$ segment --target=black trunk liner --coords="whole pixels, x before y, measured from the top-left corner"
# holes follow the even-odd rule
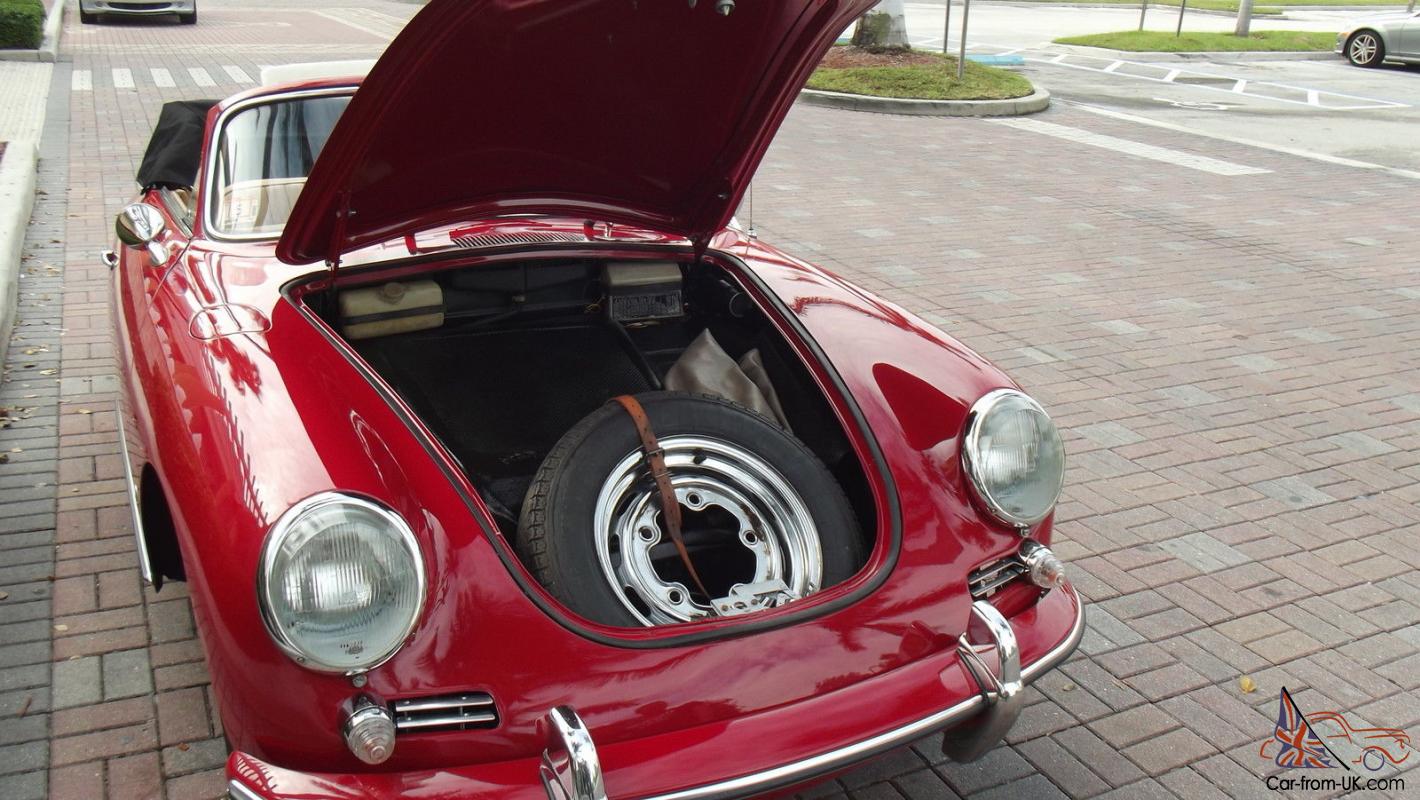
[[[464,469],[484,480],[484,488],[513,510],[522,503],[521,490],[552,447],[572,426],[614,396],[644,392],[651,388],[615,332],[603,325],[567,325],[480,331],[439,330],[353,343],[362,356],[399,392],[462,463]]]

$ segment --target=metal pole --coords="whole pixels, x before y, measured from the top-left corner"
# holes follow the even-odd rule
[[[944,29],[943,52],[945,56],[949,51],[949,43],[951,28],[952,4],[952,0],[947,0],[945,7],[945,18]]]
[[[959,80],[963,79],[965,70],[969,16],[970,4],[971,0],[963,0],[962,29],[959,55],[958,72],[957,76]]]
[[[1180,11],[1176,33],[1176,37],[1181,37],[1182,29],[1188,0],[1181,0]]]
[[[1141,13],[1138,31],[1143,31],[1145,27],[1145,24],[1148,7],[1148,0],[1144,0],[1141,6]]]
[[[1246,37],[1250,35],[1250,26],[1253,9],[1253,0],[1240,0],[1239,5],[1239,10],[1235,34],[1240,37]]]

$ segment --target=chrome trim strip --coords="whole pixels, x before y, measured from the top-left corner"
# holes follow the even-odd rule
[[[493,697],[485,693],[416,699],[398,700],[394,703],[394,710],[397,714],[444,710],[467,707],[491,707],[495,705]]]
[[[138,556],[141,577],[146,584],[153,585],[155,578],[146,541],[146,534],[143,526],[139,501],[139,490],[133,476],[124,422],[125,418],[121,403],[115,399],[116,424],[124,477],[128,487],[127,491]]]
[[[643,800],[726,800],[791,786],[837,770],[871,757],[893,750],[966,718],[979,711],[988,702],[980,695],[902,727],[821,755],[759,773],[677,792],[650,797]],[[1084,605],[1077,595],[1077,616],[1072,630],[1063,641],[1035,662],[1021,670],[1021,682],[1028,684],[1067,658],[1078,647],[1085,630]]]
[[[422,717],[411,719],[395,719],[396,731],[417,731],[425,728],[440,727],[456,727],[466,725],[477,725],[497,722],[498,718],[494,712],[477,712],[464,715],[450,715],[431,717]]]
[[[229,781],[227,793],[230,800],[266,800],[237,780],[233,779]]]

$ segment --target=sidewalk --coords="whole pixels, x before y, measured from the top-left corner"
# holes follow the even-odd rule
[[[3,159],[0,159],[0,363],[3,363],[13,324],[21,250],[33,206],[38,145],[45,118],[45,110],[53,69],[53,64],[0,61],[0,142],[5,143]]]

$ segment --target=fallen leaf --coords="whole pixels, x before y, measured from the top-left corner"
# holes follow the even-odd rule
[[[57,374],[58,370],[56,369],[50,369],[46,370],[43,370],[38,374],[47,375],[45,376]]]
[[[65,624],[56,624],[54,627],[55,631],[60,632],[65,632],[69,630],[69,626]]]
[[[1073,691],[1077,688],[1075,684],[1071,683],[1066,683],[1061,687],[1062,691],[1068,692]]]
[[[18,717],[24,717],[32,705],[33,699],[33,695],[27,695],[23,703],[18,712]]]
[[[0,591],[0,601],[7,600],[9,596],[8,592]]]
[[[177,750],[184,752],[188,751],[191,747],[186,743],[181,743],[177,745]]]
[[[1252,677],[1245,675],[1239,679],[1239,687],[1243,693],[1248,694],[1254,693],[1257,689],[1257,685]]]
[[[89,409],[80,408],[82,409],[78,409],[78,413],[82,415],[91,415],[96,412]]]
[[[5,453],[0,453],[0,464],[5,464],[10,462],[10,458],[9,454]]]

